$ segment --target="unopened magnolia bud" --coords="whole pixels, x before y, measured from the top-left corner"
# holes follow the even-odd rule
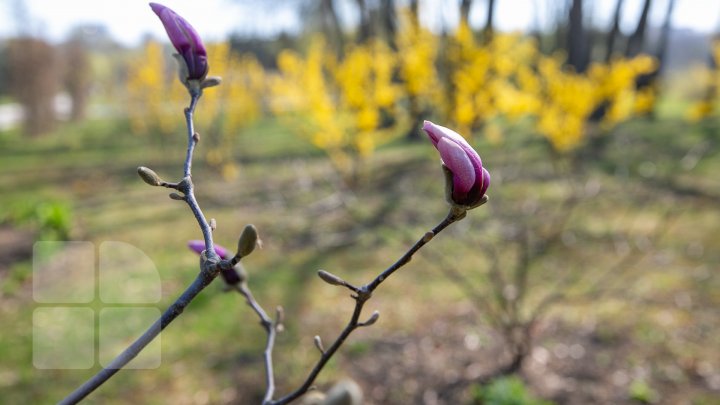
[[[215,218],[211,218],[209,222],[209,227],[210,225],[211,230],[215,231],[217,227],[217,223]]]
[[[229,285],[235,285],[247,281],[247,273],[244,268],[239,262],[233,268],[227,269],[223,269],[220,274],[224,281]]]
[[[433,144],[440,154],[443,164],[452,175],[450,179],[446,179],[446,184],[449,183],[449,200],[452,205],[459,205],[467,207],[477,207],[485,194],[490,184],[490,174],[483,166],[479,155],[461,135],[450,129],[425,120],[423,127]]]
[[[184,200],[184,197],[177,193],[170,193],[169,196],[171,199],[176,200]]]
[[[380,315],[378,311],[377,310],[373,312],[373,313],[369,319],[361,324],[361,326],[370,326],[377,322],[377,319],[378,321]]]
[[[344,280],[337,276],[324,270],[319,270],[318,272],[318,276],[324,281],[329,284],[334,285],[338,285],[343,286],[347,284]]]
[[[320,352],[324,354],[325,352],[325,350],[321,339],[320,336],[316,335],[315,337],[314,335],[314,343],[316,347]]]
[[[180,80],[184,83],[194,80],[202,80],[206,77],[208,70],[207,51],[200,37],[192,25],[191,25],[182,17],[169,8],[160,4],[150,2],[150,6],[160,19],[165,29],[172,44],[178,52],[176,57],[180,63],[181,69]]]
[[[238,241],[238,246],[236,256],[241,257],[245,257],[252,253],[258,244],[258,235],[257,230],[254,225],[248,223],[245,227]]]
[[[146,167],[141,166],[137,168],[137,172],[144,182],[152,186],[160,186],[164,181],[152,170]]]

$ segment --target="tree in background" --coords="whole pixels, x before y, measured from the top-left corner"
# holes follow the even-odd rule
[[[622,13],[622,8],[624,0],[617,0],[615,8],[613,15],[613,23],[610,31],[607,37],[606,43],[605,62],[610,62],[613,56],[615,49],[615,44],[616,40],[620,33],[620,21]]]
[[[587,38],[586,31],[583,25],[583,0],[573,0],[569,13],[569,28],[567,34],[567,65],[573,67],[576,71],[581,73],[585,71],[589,62],[589,48]]]
[[[64,86],[68,93],[72,102],[72,106],[70,118],[73,121],[79,121],[85,118],[91,82],[91,70],[90,59],[84,43],[78,37],[73,39],[64,44],[62,54],[64,66]]]
[[[7,49],[7,76],[9,93],[24,107],[24,114],[23,131],[30,136],[37,136],[52,130],[56,121],[54,105],[54,97],[59,88],[60,70],[59,62],[54,48],[43,40],[30,37],[20,37],[9,41]]]
[[[629,57],[635,56],[641,52],[644,45],[648,17],[650,8],[652,4],[652,0],[645,0],[643,4],[643,8],[635,30],[629,38],[625,54]]]

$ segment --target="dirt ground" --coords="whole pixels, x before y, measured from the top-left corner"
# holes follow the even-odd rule
[[[13,227],[7,226],[0,226],[0,275],[5,274],[12,263],[30,258],[32,253],[32,246],[34,241],[34,237],[32,233],[28,231],[19,230]]]
[[[703,372],[709,365],[679,364],[672,357],[659,364],[632,364],[632,353],[641,350],[659,350],[651,347],[639,348],[628,333],[618,333],[609,338],[592,323],[579,328],[557,321],[550,321],[542,325],[534,346],[522,369],[520,376],[536,396],[561,404],[638,404],[646,400],[632,399],[633,381],[646,381],[650,389],[646,401],[650,403],[679,404],[720,403],[719,375]],[[367,404],[400,404],[404,403],[441,404],[470,403],[468,384],[496,373],[508,357],[491,331],[482,329],[472,332],[451,326],[469,320],[460,315],[459,319],[434,321],[426,336],[396,335],[372,341],[369,349],[361,355],[345,357],[344,368],[364,388]]]

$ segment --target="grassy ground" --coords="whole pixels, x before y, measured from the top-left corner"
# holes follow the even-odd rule
[[[551,157],[543,141],[517,131],[507,133],[503,145],[475,142],[493,176],[491,202],[437,238],[413,262],[382,286],[366,309],[382,312],[377,325],[358,331],[318,381],[321,388],[347,375],[361,384],[369,403],[469,403],[473,381],[493,372],[505,362],[504,337],[495,326],[511,305],[522,321],[548,293],[563,296],[530,328],[534,340],[520,375],[536,395],[562,403],[716,403],[720,392],[719,287],[720,213],[717,209],[720,192],[717,125],[712,123],[690,126],[680,120],[630,122],[606,137],[607,141],[575,162]],[[198,198],[207,216],[217,218],[216,242],[232,247],[244,224],[255,223],[264,241],[264,248],[246,260],[255,296],[268,309],[281,304],[286,310],[286,332],[278,337],[277,357],[279,392],[287,392],[299,383],[317,356],[311,337],[319,334],[327,343],[341,329],[353,306],[345,291],[321,283],[314,274],[320,267],[357,283],[365,282],[399,257],[413,241],[442,219],[447,210],[437,157],[429,144],[391,144],[372,156],[353,191],[345,188],[325,158],[270,119],[247,130],[233,147],[241,168],[239,179],[225,182],[202,162],[202,144],[194,173]],[[92,374],[87,370],[38,370],[32,367],[32,297],[31,244],[38,238],[53,237],[67,223],[71,240],[126,242],[141,249],[157,266],[163,290],[158,309],[169,304],[196,275],[197,258],[184,247],[187,241],[201,236],[185,204],[168,199],[165,191],[142,184],[134,170],[139,165],[149,166],[168,179],[179,176],[185,139],[152,139],[131,135],[121,122],[91,122],[64,128],[46,137],[28,141],[15,133],[0,134],[0,397],[3,403],[53,403]],[[210,286],[162,336],[162,363],[159,369],[121,372],[91,397],[88,403],[251,403],[262,396],[261,350],[264,337],[254,317],[237,294],[223,293],[220,284]],[[519,267],[523,239],[536,248],[525,267]],[[480,296],[476,298],[450,274],[457,270]],[[493,284],[492,262],[498,262],[503,283]],[[518,289],[522,281],[522,299],[508,300]],[[500,305],[500,314],[490,314],[488,305]]]

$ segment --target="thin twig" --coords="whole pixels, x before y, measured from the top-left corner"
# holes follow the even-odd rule
[[[194,148],[198,141],[198,138],[195,134],[193,116],[194,111],[201,94],[200,92],[191,92],[191,99],[190,106],[184,110],[188,135],[188,143],[184,165],[184,172],[183,177],[191,177],[192,161]]]
[[[266,345],[263,353],[263,357],[265,366],[266,388],[266,392],[263,401],[263,405],[271,401],[274,394],[275,387],[273,366],[272,353],[279,323],[279,319],[274,322],[272,320],[254,298],[245,281],[234,285],[236,290],[245,297],[247,303],[258,316],[261,324],[267,334]]]
[[[451,210],[444,220],[421,238],[399,259],[392,265],[377,276],[369,283],[359,288],[357,294],[352,297],[355,299],[355,306],[351,317],[349,321],[330,347],[323,352],[313,368],[310,372],[301,386],[289,394],[277,400],[266,403],[272,405],[276,405],[287,404],[305,394],[312,386],[315,380],[324,367],[352,332],[365,324],[359,321],[365,303],[371,298],[372,294],[379,286],[387,278],[410,261],[413,255],[436,235],[451,224],[464,217],[464,213],[460,216],[456,211]]]
[[[138,355],[143,349],[159,335],[161,331],[183,312],[186,306],[214,279],[214,275],[203,271],[197,276],[195,280],[185,291],[162,315],[149,329],[127,348],[108,365],[61,401],[58,403],[62,405],[76,404],[103,384]]]
[[[190,106],[184,110],[186,122],[188,143],[184,167],[183,181],[179,185],[179,190],[185,194],[185,200],[191,209],[202,231],[208,258],[219,259],[214,250],[211,227],[201,210],[195,198],[194,191],[194,185],[191,178],[192,161],[194,149],[199,139],[194,129],[193,115],[198,101],[202,93],[200,91],[190,90],[191,97]]]
[[[108,380],[133,359],[169,325],[202,290],[214,280],[223,264],[219,262],[219,258],[214,250],[211,227],[203,214],[195,197],[191,174],[193,152],[198,139],[194,131],[193,114],[198,101],[201,95],[201,91],[191,91],[191,97],[190,106],[184,111],[188,132],[188,146],[184,166],[184,173],[183,180],[176,184],[168,182],[167,186],[172,186],[185,194],[183,200],[188,204],[200,227],[205,240],[206,250],[205,260],[201,265],[200,273],[195,280],[183,293],[162,315],[153,325],[108,365],[66,397],[58,403],[63,405],[76,404]]]

